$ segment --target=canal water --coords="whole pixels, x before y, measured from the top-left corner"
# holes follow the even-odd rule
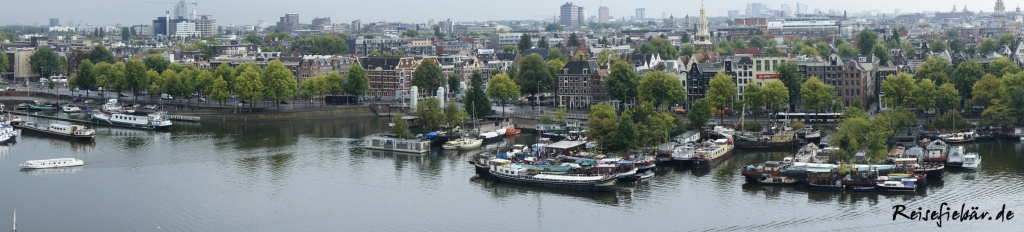
[[[900,217],[893,221],[894,206],[905,205],[909,216],[912,209],[938,209],[943,202],[958,210],[962,203],[994,216],[1002,208],[1024,214],[1024,144],[1017,141],[994,141],[966,145],[968,151],[979,151],[984,159],[978,172],[948,172],[944,181],[929,181],[928,190],[909,195],[839,192],[809,192],[803,187],[778,187],[747,184],[737,170],[743,166],[781,158],[792,154],[736,150],[735,156],[711,168],[659,167],[657,176],[648,181],[620,185],[616,191],[605,193],[580,192],[508,184],[476,176],[468,161],[482,151],[464,152],[434,151],[424,156],[371,151],[360,148],[364,135],[387,130],[387,118],[261,123],[177,123],[171,132],[162,132],[100,127],[95,143],[78,143],[23,134],[16,143],[0,146],[0,225],[6,225],[16,209],[19,231],[508,231],[743,231],[766,230],[812,231],[879,231],[940,229],[935,221],[914,221]],[[1020,230],[1024,217],[1006,221],[943,221],[941,229],[996,231]],[[17,164],[26,160],[69,157],[82,158],[87,165],[75,168],[21,171]],[[505,143],[532,143],[534,136],[524,135]],[[489,144],[485,149],[503,145]]]

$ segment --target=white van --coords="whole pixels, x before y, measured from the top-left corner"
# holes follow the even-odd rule
[[[174,99],[173,96],[172,96],[168,94],[164,93],[165,94],[161,94],[161,99],[166,100],[172,100]]]

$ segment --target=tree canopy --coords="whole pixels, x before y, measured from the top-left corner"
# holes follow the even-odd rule
[[[88,58],[94,62],[98,63],[103,62],[107,63],[112,64],[116,62],[112,52],[104,46],[100,44],[96,44],[89,53]]]
[[[441,78],[444,74],[439,64],[433,59],[424,59],[415,70],[411,81],[412,85],[419,87],[421,92],[432,93],[441,85]]]
[[[488,86],[486,91],[488,98],[500,101],[502,105],[502,113],[504,113],[504,109],[506,102],[515,100],[520,97],[520,87],[505,74],[498,74],[488,79]]]
[[[641,103],[646,102],[650,102],[655,109],[664,104],[671,106],[672,103],[680,102],[686,97],[681,82],[676,79],[676,77],[660,71],[655,71],[646,73],[640,81],[637,91]]]
[[[857,47],[861,51],[861,55],[869,55],[871,51],[873,51],[878,40],[878,34],[871,30],[864,28],[857,36],[858,40]]]
[[[619,100],[621,103],[634,102],[638,96],[638,92],[637,90],[640,84],[640,79],[639,74],[636,73],[632,65],[626,62],[619,61],[612,65],[609,75],[605,77],[604,83],[607,91],[611,99]]]
[[[833,86],[824,83],[816,77],[813,76],[803,83],[801,87],[801,96],[803,100],[803,106],[805,110],[814,110],[815,112],[819,112],[832,105],[834,100],[836,99],[836,92]]]
[[[54,50],[48,46],[43,45],[38,47],[32,54],[29,58],[30,58],[29,64],[32,72],[39,74],[43,76],[49,76],[55,73],[58,73],[60,68],[59,60],[58,56]]]
[[[799,68],[796,62],[789,61],[785,61],[780,64],[776,70],[776,74],[779,80],[781,80],[787,89],[789,96],[788,98],[790,102],[789,103],[794,106],[799,102],[800,88],[801,85],[804,81],[800,76]]]
[[[523,94],[528,94],[535,95],[539,93],[550,91],[555,83],[554,77],[541,56],[536,54],[532,54],[523,58],[520,62],[516,77],[514,77],[515,82],[520,86]]]

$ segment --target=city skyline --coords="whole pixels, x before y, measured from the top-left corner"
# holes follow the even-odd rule
[[[570,1],[553,1],[529,0],[519,1],[504,7],[500,11],[479,9],[490,6],[467,0],[451,0],[443,5],[452,7],[439,7],[442,11],[422,12],[423,7],[415,4],[389,4],[385,15],[365,8],[380,9],[381,6],[368,3],[340,3],[323,0],[291,2],[287,6],[275,1],[257,0],[253,1],[225,0],[214,2],[191,1],[199,4],[188,6],[200,15],[212,15],[222,25],[252,25],[261,20],[271,24],[284,14],[293,13],[303,15],[305,25],[315,17],[331,17],[335,23],[346,23],[357,19],[367,23],[380,21],[424,23],[432,19],[437,21],[449,18],[457,22],[466,21],[521,20],[557,20],[560,5]],[[97,25],[118,24],[127,25],[146,24],[168,11],[173,12],[174,0],[163,0],[165,4],[120,0],[105,1],[101,6],[82,6],[81,2],[68,0],[42,0],[33,2],[18,1],[7,3],[8,9],[34,9],[26,11],[10,11],[0,14],[0,25],[47,25],[50,18],[57,18],[66,26],[71,22]],[[937,0],[933,1],[902,1],[864,0],[855,5],[835,2],[764,0],[720,0],[705,2],[709,17],[725,17],[731,9],[743,14],[748,3],[762,3],[770,9],[780,9],[784,3],[795,10],[796,4],[807,4],[810,11],[817,9],[826,12],[831,9],[857,14],[867,11],[874,11],[884,14],[891,14],[897,9],[902,13],[933,11],[947,12],[955,6],[960,11],[965,5],[972,11],[992,12],[996,1]],[[680,18],[686,15],[696,18],[701,4],[699,0],[678,1],[658,0],[639,3],[634,2],[593,0],[571,1],[572,3],[590,10],[590,16],[598,16],[597,9],[601,6],[607,6],[614,21],[634,16],[636,8],[646,8],[647,19],[659,19],[665,14]],[[133,11],[115,14],[103,13],[103,6],[124,7]],[[1008,3],[1005,10],[1012,13],[1019,4]],[[48,5],[47,11],[40,12],[38,5]],[[921,2],[927,2],[927,6],[920,6]],[[322,7],[326,5],[339,7]]]

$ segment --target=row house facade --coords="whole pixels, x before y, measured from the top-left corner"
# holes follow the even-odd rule
[[[691,62],[689,67],[686,84],[686,89],[687,103],[691,104],[696,100],[706,97],[707,91],[709,87],[709,82],[717,73],[721,72],[736,78],[737,74],[733,66],[734,61],[730,59],[727,59],[721,62],[709,62],[703,63]]]
[[[297,83],[301,84],[304,80],[321,75],[326,75],[332,73],[337,73],[343,76],[347,75],[350,65],[357,60],[348,57],[336,56],[328,56],[313,55],[309,56],[304,56],[299,63],[297,72],[295,78],[296,76]]]
[[[602,81],[604,71],[601,71],[596,61],[592,60],[586,61],[570,61],[556,74],[557,90],[560,105],[569,108],[587,108],[591,105],[604,101],[608,98],[608,95]]]
[[[365,96],[378,100],[393,100],[399,91],[408,91],[413,73],[422,58],[412,57],[399,57],[392,56],[388,57],[367,57],[359,59],[359,64],[366,70],[370,83],[369,89]]]

